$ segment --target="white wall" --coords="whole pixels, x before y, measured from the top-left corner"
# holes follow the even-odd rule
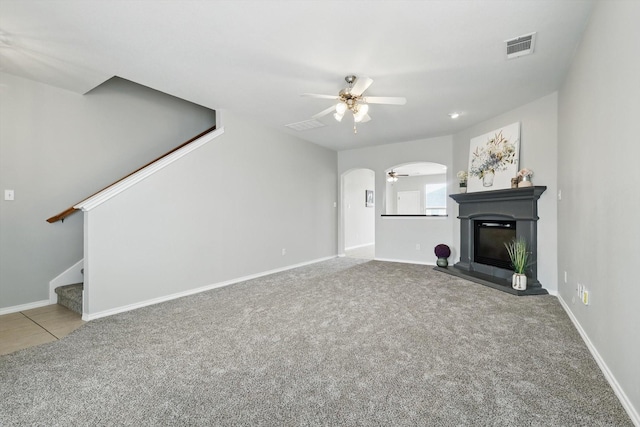
[[[376,259],[395,260],[409,262],[435,264],[436,259],[432,249],[441,242],[452,246],[453,215],[444,218],[422,217],[381,217],[384,212],[385,191],[376,191],[375,223]],[[443,164],[451,171],[452,157],[452,137],[440,137],[338,152],[338,172],[341,174],[353,168],[368,168],[374,170],[376,175],[376,189],[385,189],[386,181],[385,171],[396,165],[419,162],[431,162]],[[448,173],[448,182],[457,186],[456,178]],[[344,248],[344,240],[338,242],[340,249]],[[453,207],[453,201],[449,199],[449,210]],[[416,250],[416,244],[420,244],[420,250]],[[338,235],[342,237],[342,229]]]
[[[373,190],[375,196],[375,174],[372,170],[366,169],[357,169],[346,173],[343,177],[343,201],[344,211],[345,249],[355,248],[375,243],[375,207],[366,207],[365,202],[365,190]]]
[[[538,214],[540,218],[538,222],[538,263],[537,276],[543,287],[552,293],[557,292],[557,173],[558,166],[557,155],[558,140],[557,131],[557,93],[553,93],[516,109],[512,110],[492,119],[466,129],[454,135],[454,156],[452,176],[454,180],[452,184],[457,186],[456,172],[468,169],[470,139],[515,122],[521,122],[520,161],[520,168],[528,168],[534,171],[533,181],[534,185],[547,186],[547,190],[543,193],[538,202]],[[456,250],[460,240],[460,221],[456,219],[453,231]],[[459,251],[457,255],[455,261],[459,261]],[[457,204],[454,212],[457,217]]]
[[[596,6],[559,96],[559,188],[563,191],[558,211],[559,283],[559,296],[563,300],[623,393],[623,402],[634,415],[636,424],[640,426],[640,310],[636,299],[639,281],[634,273],[639,254],[640,230],[640,191],[637,185],[637,174],[640,145],[638,122],[640,115],[640,1],[600,1]],[[577,301],[576,283],[584,284],[590,293],[590,305],[586,306]],[[564,284],[564,271],[568,275],[568,283]]]
[[[337,189],[336,152],[273,130],[255,125],[228,112],[223,112],[224,134],[105,203],[85,213],[87,223],[85,273],[88,302],[85,312],[89,317],[120,308],[260,273],[337,255]]]
[[[0,309],[45,301],[49,298],[48,282],[83,258],[82,227],[82,214],[71,215],[62,223],[50,224],[44,221],[208,128],[214,123],[214,116],[211,110],[121,79],[113,79],[85,95],[78,94],[0,72],[0,190],[15,189],[15,201],[0,200]]]

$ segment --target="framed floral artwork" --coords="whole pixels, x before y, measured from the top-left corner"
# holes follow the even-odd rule
[[[467,191],[472,192],[494,190],[511,188],[511,179],[518,174],[520,135],[520,123],[518,122],[471,139],[468,174]]]

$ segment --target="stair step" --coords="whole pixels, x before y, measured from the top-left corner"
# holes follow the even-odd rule
[[[55,289],[55,292],[58,296],[58,304],[68,308],[73,311],[82,314],[82,303],[83,283],[77,283],[79,284],[74,284],[62,286]]]

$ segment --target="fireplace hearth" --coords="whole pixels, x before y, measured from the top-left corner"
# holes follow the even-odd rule
[[[529,187],[449,195],[459,204],[460,234],[460,261],[452,267],[444,268],[436,267],[436,270],[468,279],[477,283],[517,295],[533,295],[548,294],[537,279],[537,202],[541,194],[546,190],[545,186]],[[511,277],[513,273],[504,243],[521,237],[526,240],[531,250],[531,265],[527,271],[528,282],[526,291],[519,291],[511,288]]]

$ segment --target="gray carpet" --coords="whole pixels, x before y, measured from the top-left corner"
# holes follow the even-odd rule
[[[358,426],[632,426],[630,421],[555,296],[518,297],[434,271],[432,267],[342,258],[285,272],[91,322],[59,341],[0,357],[0,424],[10,426],[32,425],[63,426],[129,425],[133,426],[196,425],[301,426],[305,425]]]

